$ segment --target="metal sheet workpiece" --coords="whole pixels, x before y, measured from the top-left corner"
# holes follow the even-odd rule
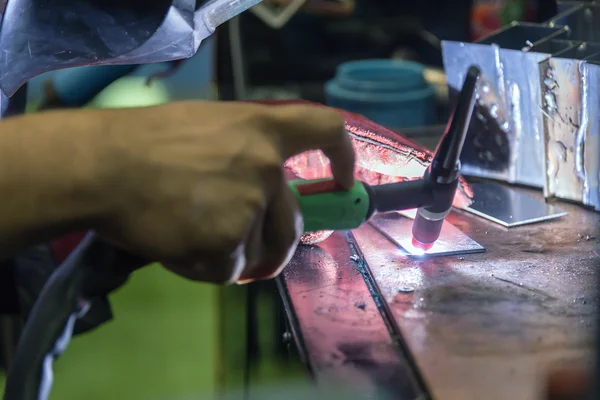
[[[596,285],[600,252],[600,214],[568,202],[560,205],[569,215],[543,223],[508,228],[464,212],[453,211],[446,217],[449,223],[486,247],[486,252],[462,256],[421,258],[409,257],[370,223],[350,232],[337,232],[317,246],[301,246],[279,279],[291,328],[301,354],[307,359],[317,382],[327,381],[332,374],[346,376],[349,381],[362,383],[364,378],[375,386],[394,387],[395,398],[419,398],[451,400],[478,399],[494,400],[542,398],[544,386],[540,375],[566,362],[586,365],[594,355],[598,296]],[[543,202],[542,192],[518,187],[513,189]],[[410,384],[414,379],[424,384]]]
[[[364,277],[369,274],[354,243],[350,244],[352,233],[335,232],[332,236],[317,245],[300,245],[292,260],[277,280],[287,314],[291,316],[290,325],[301,359],[320,386],[343,383],[344,387],[355,385],[356,393],[361,394],[363,399],[382,399],[384,394],[391,393],[393,399],[427,399],[424,386],[409,354],[403,352],[398,345],[398,334],[390,334],[391,316],[382,311],[383,303],[372,296],[375,290],[373,282]]]
[[[406,218],[394,213],[377,216],[370,221],[370,222],[377,230],[394,243],[404,250],[409,257],[420,258],[450,256],[485,252],[485,248],[455,227],[450,222],[445,221],[439,238],[435,243],[431,249],[425,251],[412,245],[412,228],[413,220]]]
[[[600,134],[596,116],[599,98],[600,66],[600,30],[597,22],[600,18],[600,2],[558,1],[560,14],[543,23],[512,23],[475,43],[442,42],[442,50],[445,70],[451,97],[455,96],[465,76],[468,66],[474,64],[481,68],[482,74],[474,116],[461,158],[463,175],[496,180],[544,189],[545,199],[556,198],[591,206],[600,212],[600,189],[598,177],[600,172]]]
[[[486,219],[506,227],[513,227],[545,221],[562,217],[568,214],[567,212],[558,207],[533,198],[523,193],[508,187],[503,186],[493,183],[477,183],[471,185],[474,193],[474,201],[472,205],[464,210]]]

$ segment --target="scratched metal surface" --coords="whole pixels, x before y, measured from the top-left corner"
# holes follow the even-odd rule
[[[279,283],[297,344],[317,382],[325,385],[342,380],[344,387],[355,383],[366,398],[384,399],[384,394],[391,394],[390,398],[402,400],[422,399],[422,385],[414,374],[414,366],[402,355],[401,346],[394,340],[363,276],[366,272],[357,262],[356,252],[350,248],[344,234],[336,233],[317,246],[301,246],[292,261],[286,268]]]
[[[569,204],[560,204],[570,214],[555,221],[508,229],[465,212],[453,212],[448,220],[488,249],[486,253],[421,260],[410,259],[368,224],[353,232],[380,295],[385,301],[378,314],[375,303],[365,290],[363,278],[354,263],[344,262],[350,254],[339,233],[318,248],[301,250],[282,277],[290,290],[290,308],[294,309],[308,356],[319,369],[344,373],[346,354],[340,348],[351,344],[376,351],[370,360],[382,366],[391,352],[393,331],[402,338],[395,346],[405,345],[430,395],[439,400],[488,399],[539,399],[541,376],[556,363],[572,363],[591,354],[596,300],[594,270],[600,263],[600,215]],[[389,317],[392,334],[385,330],[379,316]],[[540,199],[541,194],[525,190]],[[373,366],[371,371],[382,371]]]
[[[600,243],[593,237],[600,237],[600,214],[582,210],[576,206],[561,204],[570,214],[560,219],[541,224],[508,229],[465,213],[452,213],[448,220],[488,249],[486,253],[417,261],[400,255],[392,244],[367,225],[354,233],[377,283],[433,397],[442,400],[467,399],[538,399],[540,395],[541,375],[556,363],[582,359],[591,352],[597,295],[594,289],[596,268],[600,265]],[[416,290],[407,294],[398,290],[408,284]]]

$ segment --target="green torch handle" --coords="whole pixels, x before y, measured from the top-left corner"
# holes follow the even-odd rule
[[[341,189],[332,179],[320,179],[316,180],[299,180],[287,182],[296,196],[304,219],[304,232],[313,232],[327,230],[348,230],[357,228],[368,219],[370,207],[369,193],[364,183],[356,181],[353,188],[349,190]]]

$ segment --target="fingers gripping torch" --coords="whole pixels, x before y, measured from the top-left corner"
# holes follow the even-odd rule
[[[474,107],[476,86],[480,75],[480,70],[472,65],[468,70],[455,110],[439,143],[432,161],[423,178],[418,180],[371,186],[357,180],[351,190],[342,190],[333,180],[291,181],[290,186],[296,195],[303,215],[305,232],[312,232],[324,230],[348,230],[357,228],[376,214],[417,208],[418,212],[413,225],[413,245],[427,251],[439,237],[445,217],[449,214],[459,181],[460,157]]]

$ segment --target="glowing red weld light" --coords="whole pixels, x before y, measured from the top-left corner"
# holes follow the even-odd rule
[[[429,250],[433,247],[434,243],[430,243],[428,244],[422,243],[415,238],[413,236],[412,241],[412,246],[425,252]]]

